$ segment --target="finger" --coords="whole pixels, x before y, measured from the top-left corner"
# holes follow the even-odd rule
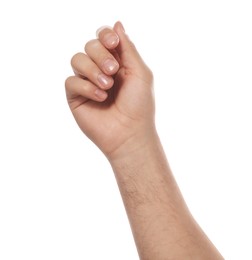
[[[91,82],[87,80],[82,79],[76,76],[70,76],[70,77],[66,79],[65,85],[68,102],[74,100],[80,96],[84,98],[83,103],[89,99],[100,102],[104,101],[107,97],[108,95],[106,91],[102,90],[96,86]]]
[[[102,71],[107,75],[113,75],[117,72],[119,68],[119,64],[115,58],[105,46],[97,39],[88,42],[85,46],[85,51],[87,54]]]
[[[78,53],[73,56],[71,60],[71,64],[73,69],[76,74],[81,76],[82,77],[87,78],[94,84],[103,89],[108,89],[112,87],[114,82],[113,78],[103,73],[97,66],[88,56],[83,53]]]
[[[102,26],[104,27],[99,28],[96,33],[97,37],[104,46],[108,49],[113,49],[117,47],[119,43],[119,38],[118,36],[112,28],[107,26]]]
[[[133,43],[125,32],[124,28],[121,22],[117,22],[114,26],[114,30],[119,37],[120,41],[117,48],[116,49],[123,66],[128,67],[135,69],[143,67],[144,63],[134,44]]]

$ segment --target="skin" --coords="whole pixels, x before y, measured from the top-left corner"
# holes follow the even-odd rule
[[[71,63],[75,76],[68,77],[65,83],[67,100],[73,115],[82,131],[95,143],[108,159],[114,172],[124,203],[140,258],[145,260],[152,259],[160,260],[167,259],[224,259],[210,241],[191,215],[170,169],[155,127],[155,105],[153,91],[153,76],[151,71],[144,62],[133,44],[125,32],[121,23],[117,22],[113,28],[103,28],[99,30],[97,38],[85,43],[85,53],[78,53],[72,57]]]

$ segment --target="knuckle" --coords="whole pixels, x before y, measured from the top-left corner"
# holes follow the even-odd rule
[[[136,51],[137,49],[134,43],[129,39],[129,47],[134,50]]]
[[[153,81],[154,79],[154,75],[151,69],[147,67],[147,74],[150,81]]]
[[[75,67],[79,60],[80,60],[80,56],[84,55],[83,54],[79,52],[80,53],[76,53],[71,59],[71,63],[70,61],[72,67]]]
[[[154,75],[151,69],[145,65],[144,65],[140,71],[140,74],[141,76],[144,80],[146,82],[149,84],[150,83],[152,84],[154,81]]]
[[[91,51],[89,50],[96,48],[99,44],[99,40],[95,39],[88,41],[85,46],[85,52],[87,53]]]
[[[65,89],[68,90],[71,88],[73,80],[75,76],[69,76],[65,81]]]

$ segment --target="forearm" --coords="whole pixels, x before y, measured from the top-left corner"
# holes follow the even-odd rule
[[[97,39],[89,41],[85,46],[85,53],[78,53],[72,57],[71,62],[75,75],[68,78],[65,85],[68,102],[75,119],[82,130],[101,150],[109,160],[115,173],[128,216],[139,253],[141,259],[147,260],[180,259],[222,259],[218,252],[200,229],[190,214],[174,179],[154,127],[155,104],[153,93],[153,75],[143,61],[137,50],[127,35],[121,23],[117,22],[113,28],[106,28],[100,31]]]
[[[112,161],[111,162],[125,206],[138,250],[140,258],[145,260],[150,259],[223,259],[221,256],[194,220],[189,211],[185,203],[167,162],[162,146],[157,135],[153,133],[153,136],[137,142],[141,144],[138,148],[133,149],[130,154]]]

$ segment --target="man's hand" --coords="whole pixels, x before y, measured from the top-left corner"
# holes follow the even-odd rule
[[[77,122],[82,130],[104,153],[110,161],[121,193],[131,226],[140,258],[144,260],[183,259],[224,259],[194,220],[187,207],[173,176],[155,129],[154,116],[154,101],[152,87],[152,74],[142,60],[136,49],[125,33],[121,23],[117,22],[113,29],[103,29],[98,34],[98,38],[87,43],[85,47],[86,54],[78,53],[72,58],[72,65],[75,75],[66,79],[66,88],[68,103]]]
[[[80,128],[104,153],[111,160],[123,156],[132,150],[137,149],[155,134],[154,115],[154,101],[152,85],[153,81],[152,74],[141,58],[133,44],[125,33],[121,23],[117,22],[113,29],[107,28],[101,29],[98,34],[98,38],[88,42],[85,47],[85,53],[78,53],[72,57],[71,62],[75,75],[70,77],[66,80],[66,89],[67,99],[71,110]]]

